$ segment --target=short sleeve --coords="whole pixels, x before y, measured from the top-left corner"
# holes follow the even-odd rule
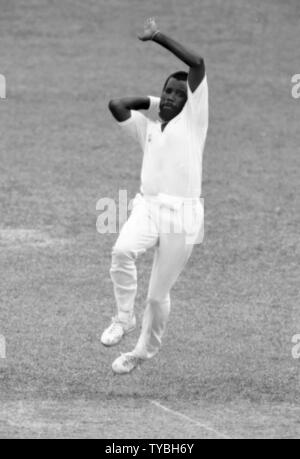
[[[150,105],[148,109],[147,110],[143,110],[140,112],[145,113],[146,117],[148,117],[153,120],[157,120],[159,116],[160,97],[150,96],[148,96],[148,97],[150,101]]]
[[[160,102],[161,99],[159,97],[149,96],[148,96],[150,100],[150,105],[149,110],[155,112],[157,114],[158,114]]]
[[[143,149],[145,145],[147,132],[148,121],[146,117],[141,113],[139,111],[131,110],[131,117],[127,120],[122,122],[118,122],[118,124],[124,132],[130,135],[133,139],[137,141]]]
[[[193,93],[190,88],[189,83],[187,84],[188,90],[187,111],[188,109],[189,114],[197,123],[199,122],[203,123],[208,124],[208,88],[207,79],[206,74],[203,80],[198,87]]]

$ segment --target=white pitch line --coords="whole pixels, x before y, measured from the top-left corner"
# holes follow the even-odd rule
[[[181,413],[166,407],[158,402],[156,401],[151,401],[151,404],[171,414],[175,415],[200,427],[204,429],[209,432],[213,433],[221,438],[230,440],[232,438],[228,436],[209,426],[193,419]]]

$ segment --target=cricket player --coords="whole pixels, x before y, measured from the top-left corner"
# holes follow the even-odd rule
[[[122,354],[112,364],[113,371],[118,374],[129,373],[146,360],[151,358],[158,353],[171,308],[170,291],[186,264],[198,239],[204,224],[204,212],[201,199],[202,159],[208,128],[208,87],[203,58],[187,49],[160,31],[154,19],[150,18],[146,21],[143,33],[138,37],[142,42],[151,41],[168,50],[189,67],[189,73],[181,71],[170,75],[165,84],[160,98],[152,97],[132,97],[113,100],[109,102],[109,109],[121,128],[138,142],[143,152],[143,160],[141,176],[141,191],[135,198],[131,215],[123,227],[112,251],[111,275],[117,307],[117,312],[110,326],[102,333],[101,341],[104,346],[114,346],[136,328],[134,305],[137,289],[136,259],[148,249],[154,247],[155,251],[141,333],[135,348],[130,352]],[[156,123],[139,111],[146,111],[155,108],[160,118]]]

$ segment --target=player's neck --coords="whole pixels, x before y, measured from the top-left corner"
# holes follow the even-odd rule
[[[168,124],[168,122],[162,122],[161,124],[161,128],[162,132],[163,132]]]
[[[160,117],[159,116],[159,121],[161,125],[161,131],[163,132],[167,125],[168,125],[169,121],[165,121]]]

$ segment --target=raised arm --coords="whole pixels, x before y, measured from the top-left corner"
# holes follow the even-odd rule
[[[154,19],[152,17],[146,21],[143,34],[138,36],[141,41],[154,41],[168,50],[190,67],[188,79],[189,85],[193,93],[201,83],[205,75],[205,67],[203,58],[197,54],[189,50],[171,38],[164,34],[160,32],[158,28]]]
[[[109,105],[109,109],[114,117],[118,122],[123,122],[130,118],[131,115],[130,110],[148,110],[150,106],[150,97],[127,97],[125,98],[110,100]]]

